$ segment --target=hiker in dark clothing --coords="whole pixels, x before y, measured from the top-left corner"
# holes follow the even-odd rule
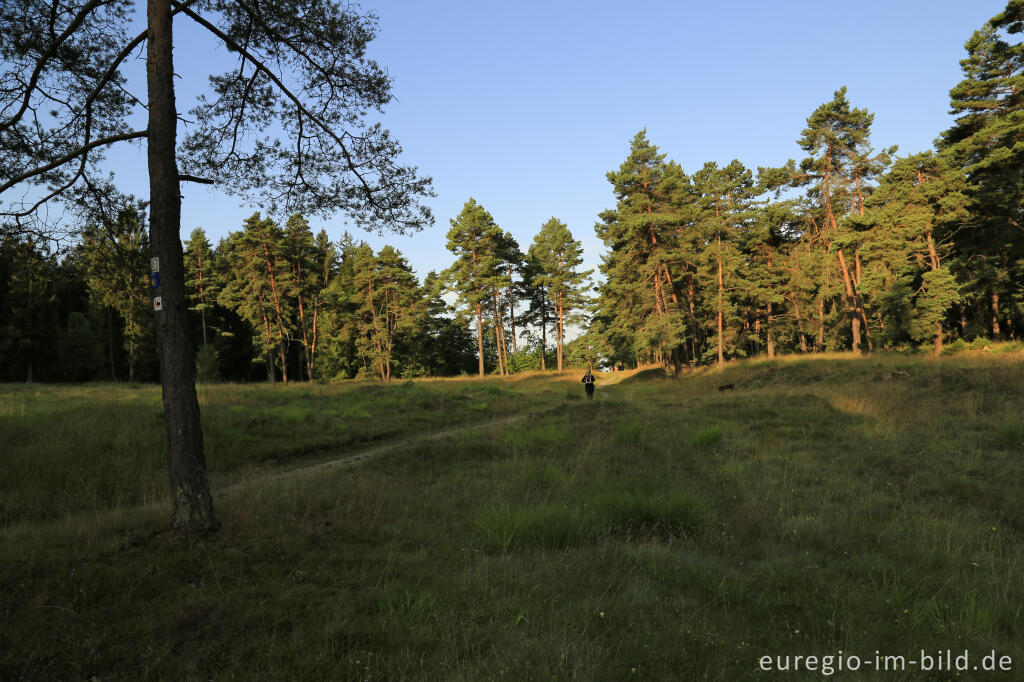
[[[585,384],[585,389],[588,400],[593,400],[593,398],[595,387],[595,380],[589,368],[581,381]]]

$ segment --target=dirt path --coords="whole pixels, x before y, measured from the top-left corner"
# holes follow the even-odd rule
[[[476,424],[458,426],[435,432],[385,443],[345,456],[270,474],[247,480],[214,490],[212,493],[215,500],[223,499],[237,493],[244,488],[261,483],[290,479],[324,472],[353,465],[386,452],[420,442],[444,438],[462,433],[493,427],[505,426],[527,418],[529,414],[519,414]]]

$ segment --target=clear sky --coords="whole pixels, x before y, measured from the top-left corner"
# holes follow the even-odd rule
[[[960,80],[963,45],[973,31],[1005,7],[1005,0],[862,0],[857,3],[786,0],[651,1],[519,2],[372,0],[362,6],[381,18],[371,54],[393,76],[395,98],[382,121],[404,145],[404,161],[433,177],[438,196],[428,202],[437,218],[435,226],[412,237],[370,235],[347,226],[344,216],[311,220],[314,230],[324,227],[335,240],[347,229],[378,248],[388,242],[404,253],[420,277],[451,264],[444,234],[468,198],[475,197],[525,248],[549,216],[561,218],[584,245],[586,267],[596,267],[604,248],[592,230],[599,212],[615,205],[605,174],[624,161],[632,135],[645,127],[652,142],[691,173],[710,160],[726,163],[736,157],[749,167],[778,165],[801,154],[795,143],[809,114],[845,84],[851,104],[875,113],[872,142],[876,148],[898,144],[902,155],[923,151],[950,124],[948,90]],[[214,243],[255,210],[206,187],[186,184],[181,236],[202,225]],[[188,94],[206,82],[199,79],[219,57],[190,43],[187,17],[176,22],[179,111],[189,109]],[[130,157],[112,153],[121,188],[146,197],[144,158],[134,171]]]

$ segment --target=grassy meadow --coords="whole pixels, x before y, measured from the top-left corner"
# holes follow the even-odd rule
[[[1024,668],[1024,353],[973,351],[945,357],[836,355],[747,362],[669,380],[659,369],[599,375],[596,400],[585,401],[578,372],[497,379],[327,386],[202,386],[200,394],[212,487],[243,484],[217,502],[221,530],[201,537],[170,533],[158,387],[0,385],[0,598],[6,623],[0,631],[0,679],[82,680],[393,680],[705,680],[822,679],[822,672],[762,672],[757,663],[764,655],[901,655],[969,650],[973,666],[993,650],[1012,659],[1012,673],[892,671],[836,671],[830,678],[887,680],[1020,679]],[[406,442],[352,466],[280,479],[273,475],[391,441]],[[417,435],[524,414],[520,421],[418,441]]]

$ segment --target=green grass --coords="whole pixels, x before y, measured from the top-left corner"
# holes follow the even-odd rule
[[[390,424],[363,432],[365,442],[523,410],[534,416],[505,427],[410,443],[353,467],[275,482],[261,476],[297,460],[283,457],[276,465],[238,452],[221,479],[243,478],[251,483],[217,505],[223,527],[211,536],[180,536],[163,530],[168,510],[132,507],[117,486],[136,486],[131,470],[105,484],[118,502],[51,515],[50,520],[12,519],[0,537],[0,583],[6,627],[0,630],[0,679],[587,679],[744,680],[821,678],[820,674],[757,672],[762,655],[916,655],[921,649],[1010,655],[1014,670],[990,679],[1016,679],[1024,662],[1024,510],[1021,506],[1024,360],[1019,352],[966,351],[937,360],[921,356],[823,357],[752,361],[671,381],[651,372],[603,377],[595,402],[569,398],[579,377],[425,383],[410,387],[219,387],[202,400],[222,413],[225,442],[233,429],[260,430],[282,450],[290,435],[316,443],[336,420],[323,414],[387,414]],[[0,426],[4,433],[67,413],[59,438],[110,438],[110,451],[90,450],[93,464],[134,461],[116,448],[145,446],[126,437],[74,431],[96,406],[157,421],[151,389],[74,388],[4,387],[0,392]],[[838,673],[835,679],[954,680],[956,676],[910,669],[901,673]],[[41,456],[17,460],[30,481],[52,476]],[[78,475],[85,487],[110,474],[82,464]],[[327,456],[327,450],[299,455],[301,462]],[[354,416],[344,428],[373,428]]]
[[[0,527],[27,520],[42,520],[127,506],[166,502],[168,498],[160,387],[153,386],[101,384],[77,386],[0,385],[0,442],[6,443],[3,454],[4,477],[0,478]],[[465,423],[473,423],[529,408],[516,384],[505,386],[486,380],[481,382],[431,381],[383,386],[372,384],[270,386],[266,385],[200,385],[199,390],[207,464],[213,486],[223,486],[271,467],[300,464],[343,455],[382,441]]]

